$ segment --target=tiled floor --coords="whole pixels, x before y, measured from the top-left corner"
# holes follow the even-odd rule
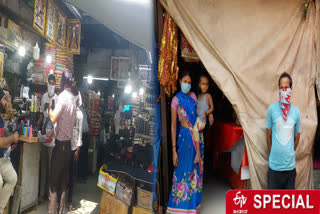
[[[92,176],[91,178],[90,176],[87,184],[81,184],[77,183],[75,184],[73,198],[75,211],[71,212],[68,213],[70,214],[98,214],[99,208],[98,204],[99,204],[100,199],[102,190],[98,188],[96,184],[97,182],[97,176]],[[47,214],[48,212],[48,202],[44,202],[33,209],[32,211],[26,212],[26,214]]]

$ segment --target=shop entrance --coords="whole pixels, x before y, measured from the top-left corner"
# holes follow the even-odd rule
[[[317,110],[318,124],[315,136],[313,151],[313,179],[314,189],[320,189],[320,127],[319,123],[320,119],[320,104],[319,100],[318,93],[316,86],[315,85],[315,90],[316,100]]]
[[[200,75],[204,74],[209,77],[210,85],[208,93],[210,93],[213,99],[214,105],[214,123],[211,127],[207,119],[207,125],[204,131],[205,148],[204,159],[204,179],[202,199],[202,212],[206,213],[213,210],[218,213],[223,213],[225,209],[224,195],[231,189],[246,189],[248,180],[240,173],[248,173],[241,168],[247,167],[243,159],[245,151],[245,147],[242,128],[232,105],[212,79],[204,67],[201,62],[193,63],[180,62],[180,70],[186,69],[192,71],[192,90],[199,94],[198,86]]]

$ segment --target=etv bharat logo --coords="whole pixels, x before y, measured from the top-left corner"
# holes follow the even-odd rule
[[[241,191],[240,191],[236,193],[236,196],[233,200],[235,205],[240,205],[240,208],[242,208],[242,206],[246,204],[247,200],[247,197],[244,197],[244,195],[241,195],[240,197]]]

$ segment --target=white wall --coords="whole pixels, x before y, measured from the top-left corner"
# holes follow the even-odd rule
[[[97,20],[116,33],[120,35],[136,45],[141,47],[147,50],[151,51],[153,45],[152,43],[154,27],[154,0],[85,0],[64,0],[82,10]]]

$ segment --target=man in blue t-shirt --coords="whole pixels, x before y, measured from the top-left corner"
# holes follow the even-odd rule
[[[266,130],[267,134],[268,151],[270,152],[269,160],[268,183],[268,189],[294,189],[295,187],[296,170],[295,165],[295,153],[300,137],[300,113],[299,109],[290,103],[292,88],[292,78],[285,72],[279,78],[279,89],[280,101],[270,105],[267,114]]]

